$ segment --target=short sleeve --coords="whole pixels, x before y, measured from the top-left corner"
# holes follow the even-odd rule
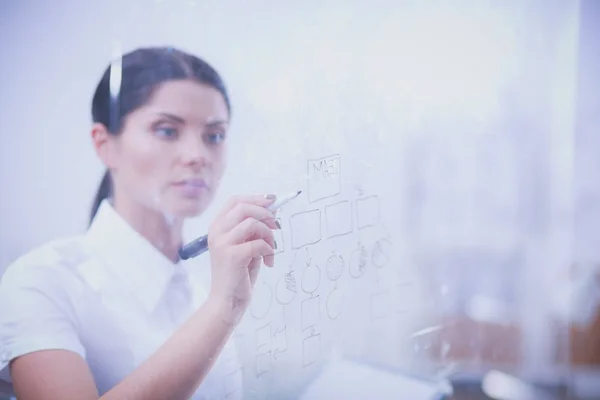
[[[42,266],[27,265],[27,263],[17,263],[9,266],[0,282],[0,380],[11,382],[8,366],[9,362],[22,355],[42,350],[54,350],[58,349],[72,351],[85,358],[85,351],[79,339],[74,318],[73,306],[69,299],[67,282],[61,279],[61,274],[50,265]]]

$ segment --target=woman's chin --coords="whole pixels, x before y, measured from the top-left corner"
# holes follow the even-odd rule
[[[182,219],[195,217],[201,214],[205,210],[207,205],[202,201],[191,201],[183,201],[173,205],[172,210],[173,215],[177,217]]]

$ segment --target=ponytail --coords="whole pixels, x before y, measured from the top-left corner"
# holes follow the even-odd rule
[[[112,194],[112,185],[110,173],[107,169],[104,174],[99,187],[92,206],[89,223],[91,224],[101,204],[105,199],[109,198]]]

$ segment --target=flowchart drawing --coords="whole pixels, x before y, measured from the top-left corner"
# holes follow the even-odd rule
[[[375,226],[380,220],[380,205],[379,196],[374,195],[363,198],[361,198],[356,201],[357,217],[357,223],[358,229],[363,229],[368,227]]]
[[[342,290],[338,288],[334,288],[328,295],[326,301],[326,308],[327,316],[332,320],[338,319],[341,315],[343,311],[344,305],[344,294]]]
[[[319,361],[320,356],[321,352],[321,334],[312,334],[303,340],[303,347],[302,351],[303,359],[303,364],[304,368],[308,367],[313,364]]]
[[[296,272],[292,270],[284,274],[279,280],[277,284],[276,291],[276,299],[278,303],[282,305],[286,305],[291,304],[295,297],[297,292],[297,283],[295,273]]]
[[[305,269],[303,273],[301,284],[302,289],[305,293],[310,294],[315,293],[318,289],[320,285],[321,277],[321,271],[318,265],[314,264],[309,264]]]
[[[276,362],[281,356],[281,355],[287,351],[287,329],[288,328],[284,327],[280,329],[274,329],[273,336],[273,348],[274,350],[273,357]]]
[[[307,173],[308,179],[308,195],[309,203],[311,203],[328,198],[333,197],[341,193],[341,179],[340,158],[339,154],[334,154],[318,159],[309,159],[307,165],[308,169]]]
[[[292,243],[292,248],[295,250],[318,243],[322,239],[321,228],[321,212],[319,209],[315,209],[295,214],[290,217],[290,224]]]
[[[242,375],[243,373],[241,368],[229,373],[225,376],[224,383],[224,388],[225,398],[228,399],[233,398],[237,398],[241,396],[241,391]]]
[[[256,330],[256,349],[259,350],[266,347],[270,347],[271,327],[271,323],[269,323],[257,329]]]
[[[374,267],[378,268],[382,268],[389,263],[391,255],[392,249],[392,245],[391,241],[386,238],[382,238],[376,242],[373,246],[371,253],[371,261]]]
[[[352,254],[350,258],[349,269],[350,276],[356,279],[360,278],[366,273],[366,269],[368,260],[368,251],[364,245],[360,245]]]
[[[315,296],[302,300],[301,305],[301,329],[304,330],[315,326],[319,323],[320,319],[320,296]]]
[[[330,238],[344,236],[353,232],[352,204],[350,201],[341,201],[331,205],[327,205],[325,208],[325,215],[327,235]]]
[[[256,356],[256,378],[259,378],[265,374],[271,371],[272,367],[271,362],[271,350],[263,353]]]
[[[345,262],[344,257],[338,254],[332,254],[328,259],[326,265],[326,275],[329,280],[334,281],[338,280],[342,276],[344,269]]]

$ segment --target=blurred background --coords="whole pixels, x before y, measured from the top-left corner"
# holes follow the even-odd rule
[[[396,265],[402,265],[405,283],[419,287],[414,293],[399,284],[393,306],[416,304],[409,317],[400,312],[392,323],[411,340],[383,338],[381,343],[394,343],[394,360],[362,336],[365,331],[378,335],[388,328],[367,318],[342,323],[361,338],[349,338],[346,346],[363,351],[357,355],[431,379],[451,379],[456,399],[600,399],[600,175],[600,2],[595,0],[451,1],[308,1],[297,3],[231,0],[29,1],[0,0],[0,115],[2,139],[0,146],[0,274],[16,257],[51,239],[83,232],[103,168],[92,149],[89,132],[91,96],[97,82],[117,48],[127,51],[146,45],[174,45],[205,58],[219,70],[230,88],[234,106],[234,139],[229,171],[214,207],[187,227],[190,237],[203,233],[223,198],[236,191],[273,191],[274,164],[286,171],[306,170],[306,159],[340,153],[345,175],[343,199],[355,200],[363,191],[382,197],[382,229],[392,236]],[[299,383],[284,380],[280,383],[253,375],[247,367],[248,398],[291,398],[285,387],[308,383],[311,373]],[[374,278],[347,286],[350,294],[372,289],[380,282]],[[335,349],[336,327],[322,327]],[[297,254],[290,250],[278,257],[291,265]],[[329,249],[315,247],[313,255],[326,257]],[[240,338],[242,353],[253,353]],[[273,376],[277,376],[277,360],[272,360]],[[500,389],[508,387],[523,388],[509,393]],[[340,240],[336,249],[352,246]]]

